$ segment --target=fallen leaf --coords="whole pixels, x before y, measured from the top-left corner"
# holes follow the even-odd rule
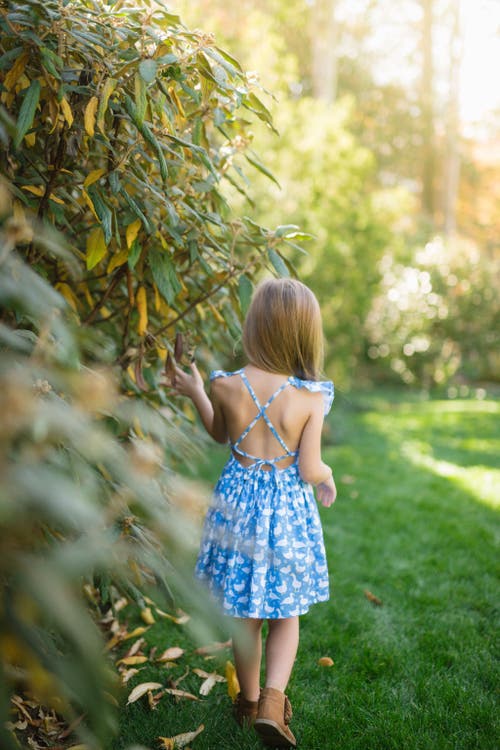
[[[227,681],[228,687],[228,694],[234,702],[240,690],[240,688],[235,668],[231,661],[227,661],[225,669],[225,676]]]
[[[128,656],[130,657],[125,657],[117,661],[117,664],[133,665],[145,663],[147,660],[147,656]]]
[[[200,695],[204,696],[208,695],[217,682],[221,681],[217,679],[217,675],[214,673],[204,680],[199,690]]]
[[[376,606],[382,606],[382,601],[376,596],[373,593],[366,589],[364,592],[365,597]]]
[[[203,670],[199,669],[195,669],[192,671],[200,677],[204,679],[204,681],[200,687],[199,692],[202,695],[208,695],[216,683],[226,682],[225,678],[216,672],[208,673]]]
[[[155,660],[161,662],[166,661],[171,661],[176,659],[180,657],[184,654],[184,649],[175,646],[167,649]]]
[[[119,612],[122,609],[127,606],[129,602],[128,601],[125,597],[123,597],[119,599],[114,603],[113,608],[115,612]]]
[[[150,625],[155,623],[155,621],[150,608],[148,607],[147,607],[141,610],[141,618],[146,624]]]
[[[136,655],[139,650],[144,642],[144,638],[140,637],[130,648],[126,653],[124,657],[128,657]]]
[[[329,657],[321,657],[318,661],[318,665],[326,667],[330,667],[334,665],[334,660]]]
[[[194,731],[181,734],[169,738],[163,737],[157,737],[161,744],[162,750],[175,750],[178,748],[183,748],[200,734],[204,729],[204,725],[202,724]]]
[[[198,697],[188,692],[172,688],[167,688],[164,692],[175,696],[181,698],[185,698],[191,700],[198,701],[199,699]]]
[[[168,683],[171,688],[177,689],[180,683],[189,675],[190,671],[189,666],[184,673],[184,674],[175,680],[170,679]]]
[[[125,685],[133,675],[137,674],[140,670],[135,668],[131,668],[121,673],[121,681],[123,685]]]
[[[186,624],[190,620],[190,616],[180,610],[179,609],[180,614],[177,616],[171,615],[156,607],[155,606],[155,610],[158,615],[163,618],[168,619],[172,621],[177,624],[181,625]]]
[[[340,481],[341,483],[346,484],[352,484],[356,481],[355,477],[346,474],[346,475],[341,476]]]
[[[153,695],[154,694],[150,691],[149,690],[147,694],[148,698],[148,703],[151,710],[156,710],[158,702],[159,702],[165,693],[162,691]]]
[[[203,655],[218,651],[226,648],[230,648],[232,644],[231,639],[225,642],[215,642],[206,646],[200,647],[193,652],[196,654]]]
[[[148,628],[144,626],[138,626],[124,637],[123,640],[127,640],[137,636],[139,636],[146,632]]]
[[[131,692],[128,697],[127,701],[127,705],[132,703],[136,701],[149,691],[157,689],[164,687],[161,683],[153,682],[148,682],[146,683],[142,683],[136,686]]]

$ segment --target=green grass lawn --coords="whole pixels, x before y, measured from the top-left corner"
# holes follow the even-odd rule
[[[339,493],[335,507],[321,510],[331,575],[331,601],[314,607],[302,618],[299,654],[288,692],[295,712],[291,726],[303,750],[497,750],[500,746],[496,693],[500,683],[498,665],[498,567],[495,538],[498,533],[498,481],[500,477],[500,406],[491,400],[426,400],[415,397],[377,396],[338,397],[327,426],[324,457],[334,467]],[[202,722],[206,727],[193,743],[193,750],[253,750],[262,746],[252,732],[242,732],[232,720],[226,685],[221,683],[199,702],[164,697],[152,712],[145,697],[120,711],[120,734],[114,750],[136,744],[158,748],[156,738],[193,730]],[[229,650],[208,661],[193,652],[195,645],[185,627],[162,621],[152,626],[145,635],[147,643],[160,649],[179,644],[188,650],[174,669],[148,666],[128,683],[126,693],[138,682],[180,677],[188,667],[223,671]],[[207,480],[213,481],[224,457],[216,448],[200,472]],[[197,693],[202,680],[191,672],[178,687]],[[334,667],[321,667],[316,663],[322,655],[334,659]],[[366,597],[367,589],[383,602],[379,607]],[[129,612],[131,626],[136,613]]]

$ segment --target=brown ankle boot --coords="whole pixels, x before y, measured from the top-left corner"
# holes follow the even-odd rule
[[[253,726],[257,716],[258,706],[258,701],[250,701],[246,699],[239,692],[233,704],[233,713],[235,718],[239,725],[245,728],[249,728]]]
[[[290,748],[296,748],[296,739],[288,727],[288,723],[292,717],[292,711],[290,703],[287,697],[284,693],[273,688],[264,688],[261,692],[261,694],[258,706],[258,711],[254,726],[256,731],[259,735],[265,745],[269,747]]]

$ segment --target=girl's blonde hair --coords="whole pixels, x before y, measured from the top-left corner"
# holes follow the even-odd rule
[[[257,287],[245,320],[243,332],[243,345],[245,353],[251,363],[266,371],[294,375],[302,379],[317,380],[320,376],[323,364],[323,337],[321,315],[317,299],[309,288],[297,280],[280,278],[266,280]]]

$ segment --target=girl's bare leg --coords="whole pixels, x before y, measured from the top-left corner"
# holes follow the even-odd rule
[[[266,643],[266,680],[265,687],[273,688],[285,692],[295,660],[299,641],[299,616],[283,619],[268,620],[269,630]]]
[[[238,631],[233,636],[233,650],[236,670],[243,698],[249,701],[258,701],[260,692],[260,673],[262,653],[262,643],[261,632],[263,620],[250,618],[246,619],[238,618]]]

